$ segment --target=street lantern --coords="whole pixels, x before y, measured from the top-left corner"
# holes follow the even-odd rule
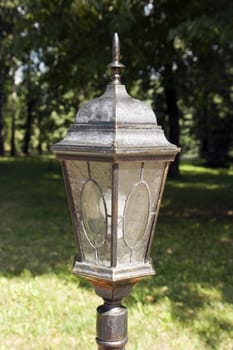
[[[157,125],[156,118],[151,108],[146,104],[129,96],[120,81],[120,71],[123,66],[119,61],[120,54],[118,36],[115,32],[113,39],[113,61],[110,65],[111,71],[111,81],[103,95],[98,98],[92,100],[79,109],[75,122],[69,129],[66,137],[52,147],[57,159],[61,160],[68,199],[78,245],[78,255],[74,263],[73,270],[74,274],[84,277],[92,283],[97,294],[104,299],[104,304],[97,308],[97,340],[99,350],[115,349],[123,350],[127,341],[127,309],[121,305],[122,298],[128,295],[133,285],[142,278],[153,275],[154,271],[150,258],[150,249],[169,163],[173,160],[179,149],[174,145],[168,142],[161,127]]]

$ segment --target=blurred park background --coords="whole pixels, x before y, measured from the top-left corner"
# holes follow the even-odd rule
[[[233,138],[233,3],[228,0],[188,0],[131,0],[0,0],[0,350],[95,349],[95,309],[101,302],[86,282],[71,275],[72,260],[76,252],[61,173],[59,165],[50,154],[50,146],[64,135],[68,126],[74,121],[75,113],[81,104],[103,93],[109,80],[109,73],[106,67],[111,60],[111,44],[113,32],[118,31],[121,40],[122,63],[126,66],[122,78],[130,94],[151,104],[170,141],[182,147],[182,156],[173,167],[166,187],[151,256],[158,275],[140,283],[125,301],[129,309],[129,350],[233,350],[233,342]]]
[[[122,50],[122,60],[126,68],[122,79],[131,94],[151,103],[156,111],[159,123],[164,127],[171,142],[182,145],[183,154],[198,155],[210,165],[226,165],[232,147],[233,119],[232,97],[233,71],[232,65],[233,53],[233,27],[232,23],[233,5],[231,1],[167,0],[146,1],[138,0],[127,1],[89,0],[11,0],[1,0],[0,16],[0,154],[9,151],[10,155],[47,152],[52,144],[63,135],[67,127],[73,120],[79,105],[93,97],[102,94],[109,79],[109,73],[106,68],[111,59],[111,44],[113,31],[117,31],[120,37]]]

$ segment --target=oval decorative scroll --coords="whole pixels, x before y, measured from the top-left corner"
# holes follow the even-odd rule
[[[100,247],[104,243],[107,227],[107,217],[106,204],[100,188],[96,182],[90,179],[84,186],[81,193],[81,215],[86,235],[90,243],[96,248]]]
[[[126,243],[128,247],[132,249],[136,244],[140,242],[143,237],[146,230],[149,218],[150,208],[150,196],[148,186],[143,182],[139,182],[134,186],[129,195],[126,204],[124,212],[124,238]]]

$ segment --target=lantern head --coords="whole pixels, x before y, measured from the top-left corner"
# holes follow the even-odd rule
[[[119,40],[116,33],[113,40],[113,61],[110,65],[112,73],[112,79],[103,95],[87,103],[78,111],[75,122],[69,129],[65,138],[53,146],[53,150],[59,160],[61,159],[67,193],[78,246],[78,255],[74,263],[73,272],[97,283],[122,283],[126,280],[134,282],[145,276],[155,274],[150,259],[150,249],[159,209],[169,163],[174,160],[175,156],[179,151],[178,147],[168,142],[161,127],[157,125],[155,114],[149,106],[143,102],[129,96],[124,86],[120,81],[120,70],[123,66],[119,61]]]

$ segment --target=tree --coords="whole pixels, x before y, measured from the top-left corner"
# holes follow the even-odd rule
[[[12,51],[14,29],[17,15],[16,2],[8,0],[4,1],[0,1],[0,155],[4,155],[4,113],[3,109],[7,99],[6,92],[6,85],[9,78],[10,69],[13,64],[14,66],[13,57],[13,49]]]
[[[119,31],[122,46],[123,62],[126,66],[123,78],[131,94],[143,99],[150,100],[155,108],[158,120],[164,127],[170,141],[185,148],[191,147],[191,137],[200,147],[200,155],[208,160],[215,157],[225,162],[232,140],[232,115],[230,88],[232,84],[232,34],[231,17],[233,12],[232,5],[227,2],[225,7],[217,1],[192,0],[188,2],[181,0],[172,1],[168,0],[147,1],[133,0],[103,0],[99,1],[47,0],[27,0],[15,7],[17,34],[12,41],[10,34],[6,35],[4,59],[11,67],[12,61],[6,59],[6,53],[13,50],[13,55],[17,67],[21,67],[22,77],[18,95],[21,100],[21,118],[23,122],[24,141],[23,150],[28,153],[30,144],[41,152],[63,134],[79,105],[89,99],[102,93],[107,82],[106,66],[111,59],[111,38],[114,31]],[[176,177],[179,173],[179,157],[171,168],[171,174]],[[7,33],[13,31],[11,23]],[[6,78],[2,84],[6,90]],[[6,74],[9,79],[9,71],[5,70]],[[8,89],[7,94],[13,93]],[[13,83],[9,84],[13,90]]]

